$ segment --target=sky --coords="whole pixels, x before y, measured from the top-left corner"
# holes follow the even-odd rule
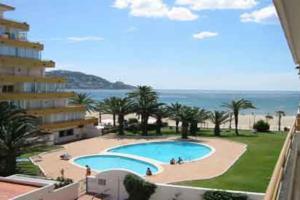
[[[16,7],[16,11],[7,13],[5,17],[25,21],[31,25],[28,37],[30,41],[39,41],[45,45],[42,59],[50,59],[56,61],[56,69],[72,70],[100,76],[111,81],[122,81],[129,84],[138,85],[149,85],[158,89],[186,89],[225,90],[299,90],[300,84],[291,55],[274,7],[271,0],[84,0],[3,0],[2,2]]]

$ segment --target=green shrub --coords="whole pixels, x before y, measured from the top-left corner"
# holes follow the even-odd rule
[[[54,189],[57,189],[73,183],[73,180],[69,178],[59,177],[57,177],[56,181],[59,183],[55,183],[54,187],[56,188]]]
[[[268,132],[270,130],[270,126],[269,123],[268,123],[263,120],[260,120],[256,122],[253,127],[257,132]]]
[[[222,191],[206,191],[203,196],[204,200],[246,200],[248,199],[247,195],[238,193],[233,193]]]
[[[150,199],[151,195],[154,193],[156,189],[156,185],[153,184],[145,181],[141,178],[135,175],[128,174],[125,178],[123,183],[126,190],[129,195],[129,196],[128,200],[146,200]]]

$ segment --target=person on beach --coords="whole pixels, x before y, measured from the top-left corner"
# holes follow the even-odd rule
[[[91,175],[91,170],[89,166],[88,165],[84,166],[86,167],[86,177]]]
[[[171,166],[172,165],[175,165],[176,163],[175,159],[173,157],[170,161]]]
[[[177,163],[179,164],[183,164],[183,159],[180,157],[179,156]]]
[[[148,166],[146,173],[147,176],[152,176],[152,172],[150,168]]]
[[[60,171],[61,177],[64,178],[64,170],[63,167]]]

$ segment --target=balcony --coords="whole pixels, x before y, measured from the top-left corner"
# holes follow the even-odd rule
[[[25,93],[19,92],[21,93],[14,92],[8,93],[0,93],[0,101],[4,101],[19,100],[23,100],[28,99],[32,100],[39,99],[53,99],[66,98],[70,98],[75,96],[75,93],[73,92],[60,92],[42,93]]]
[[[20,76],[4,75],[0,75],[0,82],[3,83],[63,83],[61,84],[65,83],[65,80],[63,78],[57,77],[43,77],[25,76]]]
[[[21,39],[14,39],[10,38],[7,34],[2,34],[4,35],[0,35],[0,44],[12,46],[16,47],[29,48],[35,49],[38,50],[43,50],[44,46],[42,44],[35,42],[29,42],[25,40]]]
[[[0,55],[0,67],[14,67],[18,66],[22,67],[37,68],[39,67],[44,68],[54,68],[55,66],[55,62],[51,61],[45,61],[34,59],[28,58],[24,58],[12,56],[6,56]]]
[[[80,112],[85,112],[85,107],[83,106],[77,105],[79,106],[71,106],[55,108],[47,108],[31,109],[26,111],[28,114],[36,116],[43,116],[53,114],[65,113]]]
[[[5,18],[0,18],[0,25],[8,28],[13,28],[18,29],[24,31],[29,31],[29,24],[28,24],[24,22],[18,22],[14,20],[4,19]]]
[[[40,127],[43,131],[48,132],[56,131],[61,130],[74,128],[79,127],[83,127],[83,126],[91,124],[96,125],[98,124],[98,119],[96,118],[85,118],[87,119],[74,120],[70,121],[58,122],[46,124],[41,125]]]

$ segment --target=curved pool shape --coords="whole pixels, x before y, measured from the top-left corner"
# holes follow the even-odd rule
[[[209,156],[214,150],[208,146],[201,144],[192,142],[182,141],[167,141],[165,142],[154,142],[126,145],[114,148],[109,149],[108,152],[127,154],[132,155],[139,156],[152,159],[158,161],[162,163],[169,163],[172,158],[178,159],[179,156],[185,161],[189,161],[198,160],[205,157]]]
[[[93,155],[89,156],[85,156],[74,159],[74,163],[75,163],[83,167],[87,166],[88,165],[94,170],[98,171],[102,171],[116,169],[123,169],[132,171],[142,176],[145,176],[146,171],[148,167],[149,167],[154,175],[156,173],[160,170],[155,166],[147,162],[121,156],[113,155]]]

